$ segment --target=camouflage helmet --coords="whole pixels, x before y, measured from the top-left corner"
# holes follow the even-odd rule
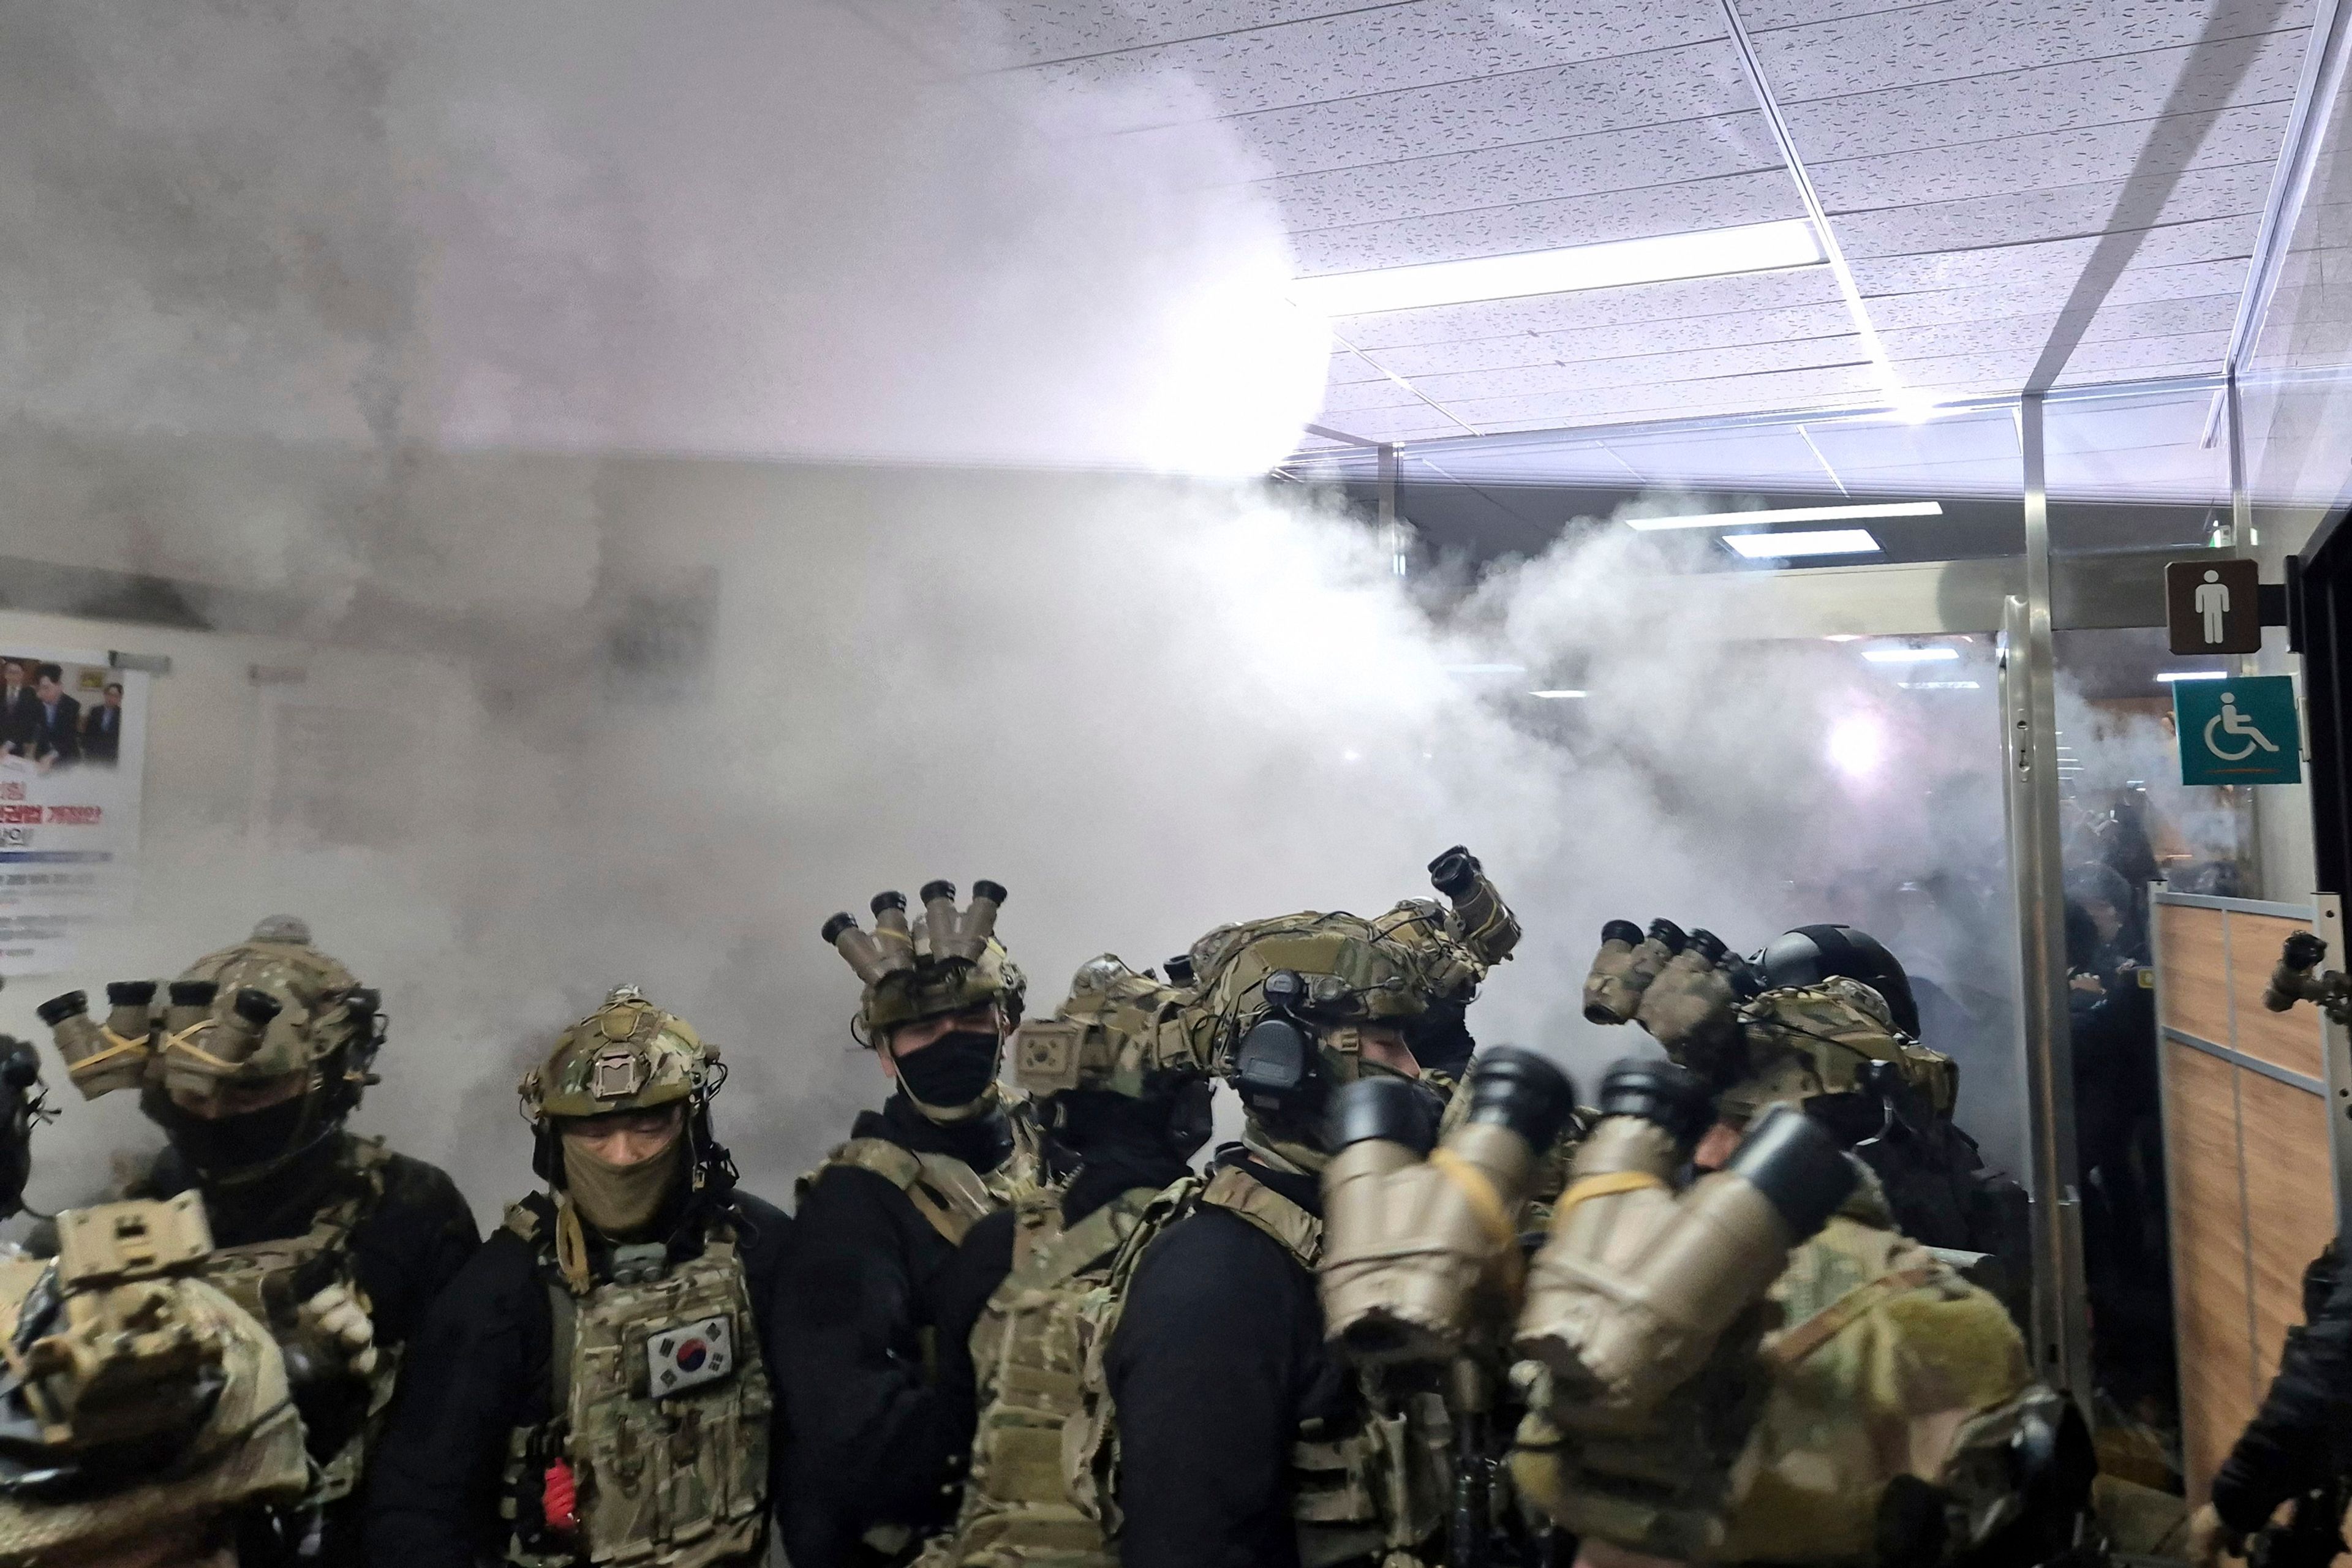
[[[1937,1115],[1948,1115],[1957,1099],[1957,1065],[1948,1057],[1918,1045],[1896,1026],[1891,1007],[1876,990],[1847,975],[1831,975],[1813,984],[1769,989],[1738,1010],[1745,1066],[1720,1098],[1720,1111],[1726,1120],[1741,1124],[1774,1102],[1801,1103],[1818,1096],[1874,1093],[1867,1076],[1873,1063],[1889,1063],[1904,1086],[1921,1096]]]
[[[633,985],[615,987],[601,1007],[561,1034],[544,1062],[528,1072],[518,1086],[524,1116],[537,1126],[554,1119],[583,1118],[706,1100],[724,1079],[718,1047],[705,1043],[688,1022],[654,1005]]]
[[[246,942],[202,956],[168,984],[159,1006],[153,981],[118,982],[107,987],[111,1006],[102,1028],[88,1017],[87,997],[75,991],[41,1006],[76,1086],[88,1099],[131,1086],[163,1091],[188,1102],[219,1101],[228,1090],[261,1088],[300,1076],[311,1079],[305,1098],[318,1101],[316,1121],[340,1121],[374,1079],[371,1069],[383,1031],[380,998],[337,960],[314,947],[306,921],[281,914],[262,920]]]
[[[1380,932],[1377,923],[1346,912],[1306,911],[1217,930],[1193,946],[1197,991],[1189,1006],[1188,1032],[1217,1075],[1232,1082],[1252,1117],[1301,1132],[1313,1131],[1328,1089],[1360,1077],[1364,1026],[1371,1025],[1406,1026],[1424,1011],[1425,1000],[1412,952]]]
[[[1024,1023],[1014,1036],[1014,1071],[1022,1089],[1040,1099],[1073,1089],[1101,1089],[1135,1099],[1186,1080],[1205,1079],[1212,1065],[1196,1035],[1201,1017],[1186,1009],[1191,993],[1131,969],[1115,954],[1105,953],[1082,964],[1075,975],[1069,995],[1050,1018]]]
[[[835,914],[824,925],[821,935],[849,963],[864,984],[856,1024],[862,1041],[871,1047],[898,1026],[995,1003],[1010,1025],[1019,1022],[1025,994],[1025,978],[993,935],[997,910],[1006,895],[1003,886],[984,879],[975,883],[968,909],[957,911],[954,884],[934,880],[919,891],[924,912],[919,926],[909,924],[904,894],[887,890],[870,900],[876,928],[868,934],[848,912]]]

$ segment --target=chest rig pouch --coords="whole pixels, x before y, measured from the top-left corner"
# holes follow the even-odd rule
[[[1114,1263],[1139,1232],[1159,1194],[1148,1188],[1132,1189],[1066,1229],[1061,1223],[1059,1193],[1049,1187],[1018,1201],[1013,1268],[991,1299],[971,1336],[980,1415],[963,1503],[954,1527],[929,1548],[920,1568],[1116,1568],[1117,1555],[1108,1543],[1117,1518],[1100,1458],[1108,1400],[1101,1380],[1100,1352],[1115,1321]]]
[[[338,1501],[356,1490],[397,1382],[398,1348],[378,1345],[375,1369],[363,1380],[346,1370],[347,1351],[299,1321],[299,1305],[320,1290],[340,1283],[372,1315],[373,1307],[357,1281],[350,1237],[383,1200],[385,1153],[380,1142],[353,1139],[348,1163],[339,1173],[342,1194],[320,1210],[309,1230],[298,1237],[216,1248],[202,1267],[202,1278],[269,1330],[278,1343],[317,1473],[299,1506],[308,1510]]]
[[[1454,1489],[1455,1433],[1444,1395],[1436,1389],[1393,1383],[1372,1370],[1352,1372],[1347,1410],[1339,1415],[1304,1421],[1291,1449],[1290,1489],[1302,1568],[1328,1568],[1363,1558],[1392,1568],[1429,1560],[1422,1554],[1437,1541]],[[1200,1191],[1199,1204],[1232,1213],[1281,1245],[1311,1276],[1319,1258],[1323,1234],[1319,1219],[1234,1166],[1220,1169]]]
[[[546,1248],[541,1260],[551,1310],[550,1423],[517,1432],[510,1452],[510,1491],[540,1503],[532,1528],[517,1528],[508,1560],[539,1568],[561,1564],[662,1564],[664,1568],[692,1568],[756,1555],[764,1538],[773,1401],[757,1339],[746,1280],[731,1232],[720,1227],[696,1256],[672,1263],[660,1245],[616,1248],[605,1278],[575,1295]],[[557,1498],[557,1469],[568,1479],[569,1499]]]

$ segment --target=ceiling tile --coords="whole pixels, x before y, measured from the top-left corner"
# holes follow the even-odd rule
[[[1614,0],[1549,0],[1542,6],[1497,5],[1491,0],[1423,0],[1417,4],[1384,5],[1034,68],[1030,73],[1048,93],[1063,89],[1099,99],[1098,89],[1139,78],[1181,76],[1198,86],[1220,114],[1245,114],[1472,81],[1697,43],[1724,37],[1723,15],[1715,0],[1656,0],[1632,9]],[[1124,126],[1092,113],[1089,120],[1107,129],[1137,129],[1158,121],[1150,97],[1136,100],[1137,121]]]
[[[2130,376],[2179,374],[2187,366],[2199,371],[2220,371],[2228,349],[2230,323],[2225,321],[2219,331],[2158,337],[2087,342],[2077,346],[2068,359],[2063,382],[2074,385],[2087,380],[2120,379]]]
[[[2052,285],[2069,289],[2100,243],[2095,236],[1950,252],[1855,258],[1853,268],[1865,300],[1879,293],[1948,287]],[[2247,258],[2252,243],[2252,226],[2241,217],[2179,224],[2147,232],[2131,256],[2134,268]]]
[[[1944,4],[1948,0],[1739,0],[1738,12],[1750,35],[1790,27],[1903,8],[1907,5]]]
[[[1858,338],[1851,335],[1790,343],[1771,343],[1687,353],[1663,353],[1577,363],[1417,377],[1412,384],[1425,397],[1444,406],[1466,405],[1498,397],[1543,395],[1580,389],[1641,386],[1767,372],[1857,363],[1863,359]]]
[[[1444,404],[1447,410],[1473,425],[1556,417],[1565,424],[1581,418],[1666,417],[1691,411],[1714,412],[1737,405],[1762,409],[1796,408],[1819,398],[1869,391],[1876,385],[1876,372],[1868,365],[1842,365],[1758,374],[1680,382],[1670,384],[1561,393]]]
[[[1538,199],[1569,197],[1784,167],[1760,111],[1543,141],[1507,147],[1290,176],[1264,182],[1261,187],[1276,198],[1294,233],[1370,222],[1387,222]]]
[[[1907,327],[1995,321],[2012,314],[2051,318],[2065,304],[2070,283],[2035,279],[2012,282],[1871,296],[1866,303],[1870,318],[1882,331]],[[2171,266],[2133,267],[2126,271],[2106,296],[2106,309],[2143,301],[2226,297],[2234,301],[2242,287],[2248,262],[2242,257]]]
[[[2284,0],[2217,6],[2201,0],[1969,0],[1968,4],[1918,5],[1776,31],[1753,39],[1767,80],[1783,103],[1796,103],[1865,91],[1882,91],[2080,61],[2100,60],[2273,32],[2307,21],[2305,8]]]
[[[1981,197],[2127,179],[2159,125],[2169,137],[2195,146],[2183,170],[2275,162],[2289,106],[2283,100],[2154,121],[2129,122],[1807,164],[1826,208],[1833,216],[1851,211]]]
[[[1297,264],[1302,274],[1345,272],[1604,242],[1611,240],[1729,226],[1804,216],[1792,183],[1784,172],[1775,170],[1626,192],[1521,204],[1438,216],[1329,228],[1292,237]]]
[[[1330,355],[1327,381],[1337,385],[1385,378],[1383,369],[1355,353],[1343,351]]]
[[[1008,51],[1022,60],[1034,63],[1163,45],[1247,28],[1273,26],[1362,9],[1362,0],[1119,0],[1117,5],[1072,4],[1067,0],[997,0],[990,8],[1001,14]],[[907,0],[889,0],[893,5],[904,5]]]
[[[1782,484],[1797,488],[1833,485],[1831,474],[1794,425],[1726,431],[1666,432],[1612,437],[1607,448],[1650,484],[1705,484],[1727,480],[1762,487]]]
[[[2293,99],[2303,63],[2305,38],[2300,30],[2221,41],[2203,50],[2175,48],[2100,61],[2070,63],[1927,86],[1862,91],[1816,103],[1783,102],[1796,146],[1807,161],[1849,159],[1985,140],[1988,126],[2014,137],[2123,121],[2145,121],[2161,110],[2177,114]],[[2185,91],[2174,100],[2171,89],[2193,58],[2195,68]]]
[[[1523,332],[1507,336],[1376,351],[1371,355],[1381,366],[1401,375],[1416,376],[1543,364],[1572,364],[1584,361],[1654,353],[1691,352],[1846,335],[1853,331],[1851,315],[1842,302],[1755,312],[1734,312],[1648,322],[1633,321],[1563,332]]]
[[[1327,387],[1322,412],[1333,416],[1363,411],[1426,406],[1426,401],[1411,388],[1382,377],[1379,381],[1333,384]]]
[[[1916,328],[1890,328],[1878,322],[1881,340],[1895,359],[1911,359],[1983,349],[2042,348],[2055,325],[2057,307],[2046,310]],[[2211,295],[2193,299],[2104,306],[2083,334],[2084,342],[2123,339],[2139,339],[2228,330],[2237,308],[2235,295]]]
[[[1275,176],[1385,163],[1556,139],[1564,128],[1597,132],[1753,110],[1757,105],[1735,50],[1726,42],[1713,42],[1605,62],[1584,63],[1479,80],[1323,102],[1236,118],[1232,123]]]
[[[1361,438],[1377,441],[1397,441],[1460,436],[1469,433],[1467,425],[1422,405],[1417,407],[1363,411],[1328,420],[1318,420]]]
[[[1528,332],[1587,330],[1648,321],[1782,309],[1837,301],[1840,298],[1834,278],[1825,266],[1773,272],[1640,285],[1342,318],[1334,323],[1336,333],[1351,345],[1369,350]]]
[[[1849,214],[1832,220],[1849,259],[2019,245],[2108,231],[2126,197],[2139,197],[2123,183],[2105,182],[2095,184]],[[2268,194],[2273,167],[2263,162],[2189,173],[2164,193],[2160,208],[2131,214],[2130,230],[2229,217],[2246,219],[2248,245]]]

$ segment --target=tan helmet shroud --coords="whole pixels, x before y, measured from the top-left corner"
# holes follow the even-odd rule
[[[649,1109],[705,1095],[720,1053],[681,1017],[655,1006],[635,986],[622,985],[613,990],[603,1005],[560,1035],[546,1059],[525,1075],[517,1088],[525,1117],[537,1126],[549,1118],[583,1118],[619,1111]]]
[[[349,1048],[374,1032],[375,1001],[341,963],[312,947],[308,924],[292,916],[272,916],[258,923],[248,941],[202,957],[168,984],[163,1005],[156,1005],[154,982],[123,982],[109,986],[111,1007],[103,1025],[91,1021],[80,993],[58,998],[42,1007],[75,1085],[86,1098],[155,1082],[184,1101],[215,1100],[227,1089],[254,1087],[320,1070],[337,1060],[372,1082]]]
[[[1026,979],[993,936],[997,911],[1007,893],[1001,885],[984,879],[974,883],[970,906],[958,912],[953,883],[934,880],[920,890],[924,914],[919,930],[908,922],[905,895],[893,890],[878,894],[870,901],[876,925],[869,934],[845,911],[826,921],[821,933],[865,983],[856,1022],[866,1044],[877,1046],[887,1031],[900,1026],[996,1002],[1003,1008],[1008,1025],[1019,1022]]]

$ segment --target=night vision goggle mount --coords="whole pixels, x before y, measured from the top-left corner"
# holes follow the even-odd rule
[[[876,986],[890,975],[914,970],[919,964],[904,893],[893,890],[877,893],[869,905],[876,925],[869,935],[846,910],[827,919],[821,931],[822,939],[842,954],[866,985]],[[998,910],[1008,892],[1001,884],[983,879],[973,883],[971,903],[961,914],[956,909],[954,884],[938,879],[920,889],[929,960],[934,963],[980,961],[993,932]]]
[[[2295,931],[2285,939],[2279,961],[2273,973],[2263,996],[2263,1005],[2272,1012],[2287,1012],[2297,1000],[2310,1000],[2339,1026],[2352,1027],[2352,979],[2338,972],[2312,973],[2326,957],[2327,943],[2310,931]]]
[[[37,1009],[68,1066],[69,1079],[86,1099],[142,1085],[158,1075],[166,1089],[207,1099],[241,1073],[262,1048],[265,1037],[285,1007],[278,997],[257,987],[240,988],[226,1011],[215,1008],[220,988],[211,980],[179,980],[170,983],[164,1009],[153,1008],[156,981],[112,982],[106,987],[110,1009],[102,1025],[89,1017],[88,994],[79,989],[48,1000]],[[371,1068],[384,1035],[380,994],[371,987],[353,987],[334,1001],[345,1011],[352,1034],[342,1078],[352,1100],[360,1089],[380,1081]]]

